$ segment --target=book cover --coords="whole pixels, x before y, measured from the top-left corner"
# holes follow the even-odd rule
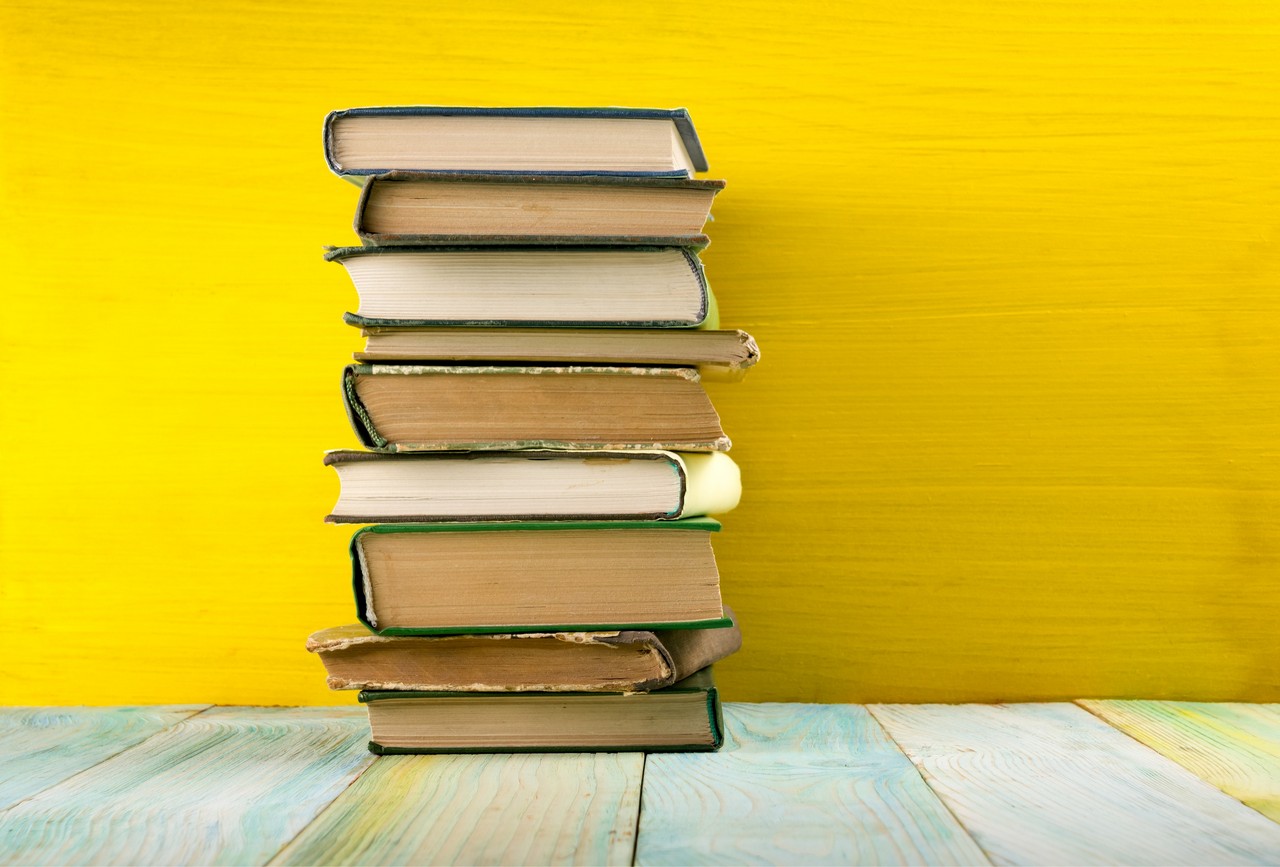
[[[648,620],[596,620],[578,616],[584,606],[575,599],[565,599],[567,578],[548,557],[549,545],[559,541],[551,536],[585,530],[594,535],[607,530],[613,537],[602,537],[584,558],[595,565],[584,578],[596,586],[609,567],[599,561],[604,543],[622,549],[619,533],[638,534],[656,530],[674,534],[717,534],[722,525],[711,517],[689,517],[676,521],[479,521],[469,524],[377,524],[357,530],[349,545],[357,620],[378,635],[475,635],[509,633],[599,633],[626,630],[722,629],[732,625],[719,601],[718,574],[707,542],[702,556],[708,563],[694,562],[691,556],[665,565],[653,555],[661,548],[660,539],[643,538],[645,567],[627,590],[631,597],[646,595],[645,580],[665,579],[680,566],[701,577],[690,589],[699,598],[697,609],[702,612],[704,596],[714,603],[714,614],[686,621],[671,615]],[[522,547],[516,539],[500,543],[483,542],[485,551],[502,551],[509,568],[557,573],[557,599],[541,598],[535,586],[514,584],[521,576],[507,570],[488,578],[471,575],[471,563],[489,561],[490,557],[468,560],[454,552],[424,555],[414,560],[401,551],[388,557],[409,575],[397,583],[431,599],[416,603],[418,615],[407,625],[389,625],[377,606],[379,599],[403,604],[404,598],[384,597],[376,587],[375,564],[365,546],[365,538],[386,535],[409,537],[421,534],[539,534],[536,546]],[[455,622],[437,625],[423,625],[421,612],[440,606],[435,601],[452,602],[464,590],[446,581],[435,580],[443,569],[455,577],[465,575],[484,584],[484,593],[513,611],[518,607],[525,616],[522,622],[502,621],[503,615],[484,603],[467,602],[468,613]],[[538,620],[553,602],[569,613],[564,620]],[[618,611],[613,598],[595,602],[594,610]]]
[[[589,520],[602,519],[669,520],[730,512],[741,497],[740,471],[727,453],[619,452],[544,450],[444,453],[386,453],[337,449],[326,454],[323,462],[337,471],[341,484],[340,496],[326,522],[352,524],[440,522]]]
[[[549,106],[527,107],[423,106],[376,106],[332,111],[326,116],[323,126],[323,145],[326,164],[333,173],[359,184],[369,176],[383,174],[393,167],[352,168],[343,166],[336,157],[335,130],[345,118],[380,118],[451,117],[588,120],[658,120],[672,122],[694,171],[703,172],[709,169],[704,151],[688,111],[684,108],[667,109],[612,107],[563,107]],[[655,177],[688,177],[688,170],[673,168],[668,171],[642,172],[592,168],[556,172],[589,175],[641,175]]]
[[[575,364],[611,366],[654,365],[696,368],[703,381],[740,381],[760,359],[760,349],[752,336],[741,330],[567,328],[561,329],[367,326],[362,329],[366,340],[365,349],[353,355],[361,363],[473,363]]]
[[[723,710],[711,666],[665,689],[639,693],[478,693],[402,691],[362,691],[357,698],[369,708],[372,733],[369,750],[379,755],[511,752],[683,752],[719,750],[724,740]]]
[[[737,651],[743,642],[736,621],[732,627],[688,630],[555,633],[520,633],[409,637],[377,636],[360,624],[324,629],[309,637],[306,647],[326,665],[330,689],[399,690],[450,692],[641,692],[664,688]],[[725,606],[725,616],[732,620],[732,612]]]
[[[709,218],[711,199],[726,186],[724,180],[551,174],[394,171],[370,178],[362,189],[352,227],[365,246],[421,245],[516,245],[557,244],[619,246],[705,247],[710,241],[701,228]]]
[[[362,443],[370,449],[393,452],[556,449],[703,451],[728,451],[731,446],[695,369],[633,366],[350,365],[343,370],[342,387],[347,414]]]
[[[563,295],[566,277],[555,270],[547,272],[539,283],[533,281],[527,269],[522,273],[504,262],[516,254],[526,253],[555,258],[567,267],[575,253],[596,259],[620,253],[635,262],[642,253],[642,261],[679,256],[685,265],[687,282],[700,298],[695,311],[681,318],[646,318],[611,314],[588,317],[494,314],[486,317],[460,315],[431,317],[373,316],[360,312],[344,314],[344,321],[358,328],[439,326],[564,328],[569,327],[620,328],[718,328],[718,315],[712,318],[715,306],[696,247],[684,247],[564,245],[556,237],[530,238],[521,244],[502,246],[440,244],[424,246],[406,245],[327,248],[324,259],[345,265],[359,291],[362,285],[353,269],[362,257],[389,257],[403,262],[418,258],[459,254],[469,257],[468,271],[483,272],[487,264],[490,270],[505,271],[524,299],[536,299],[543,294]],[[394,283],[398,296],[417,295],[426,298],[457,292],[456,280],[448,285],[432,285],[427,275],[411,276],[407,274]],[[636,305],[632,299],[618,296],[618,288],[599,281],[583,294],[593,307],[607,310],[630,309]],[[648,277],[648,269],[642,272],[651,285],[643,288],[652,293],[652,284],[664,285],[672,281],[669,269]],[[368,283],[386,292],[389,280],[374,278]],[[446,277],[428,273],[440,281]]]

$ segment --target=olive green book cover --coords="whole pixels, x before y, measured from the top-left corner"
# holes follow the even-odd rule
[[[723,712],[711,665],[665,689],[635,693],[476,693],[397,691],[362,691],[358,700],[369,706],[372,732],[369,750],[380,755],[499,753],[616,752],[707,752],[719,750],[724,740]],[[441,726],[440,712],[463,713],[469,721],[461,733],[455,728],[444,737],[434,738],[431,731]],[[409,734],[396,737],[383,736],[381,717],[386,710],[398,711],[397,730]],[[688,737],[672,737],[658,722],[676,720],[691,730]],[[582,731],[577,710],[585,705],[596,708],[590,731]],[[609,735],[595,732],[612,728],[627,732],[615,742],[608,742]],[[534,719],[557,726],[551,735],[529,723]]]
[[[592,622],[559,622],[512,624],[493,623],[481,624],[465,622],[443,626],[387,626],[379,623],[374,603],[374,592],[363,541],[368,535],[446,533],[555,533],[586,530],[617,533],[656,529],[672,533],[714,533],[721,529],[720,522],[708,517],[697,517],[671,521],[526,521],[447,523],[379,524],[361,528],[353,535],[349,548],[352,565],[352,583],[357,618],[374,634],[392,636],[456,635],[471,634],[595,632],[631,630],[667,630],[721,628],[731,627],[733,623],[720,606],[719,617],[685,621],[680,620]],[[448,593],[448,588],[436,588],[442,593]]]

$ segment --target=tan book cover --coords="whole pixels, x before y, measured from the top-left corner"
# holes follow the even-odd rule
[[[407,365],[349,365],[343,372],[343,390],[348,415],[363,444],[372,449],[391,452],[551,449],[728,451],[731,445],[696,370],[683,368],[574,366],[441,366]]]
[[[603,328],[424,327],[364,326],[365,350],[354,355],[358,362],[463,363],[510,362],[536,364],[660,365],[696,368],[703,380],[738,381],[759,361],[760,349],[752,336],[741,330]]]
[[[736,622],[726,628],[652,631],[493,634],[405,637],[376,635],[360,624],[323,629],[309,637],[306,647],[324,663],[331,689],[408,690],[447,692],[567,691],[641,692],[667,687],[741,648],[741,633]]]

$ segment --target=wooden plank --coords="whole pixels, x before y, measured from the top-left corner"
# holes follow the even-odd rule
[[[1162,756],[1137,742],[1073,704],[1058,703],[1008,706],[960,705],[879,705],[869,709],[921,770],[927,781],[996,864],[1275,864],[1280,857],[1280,827]]]
[[[365,746],[368,732],[363,710],[356,708],[214,708],[186,720],[0,814],[0,851],[25,864],[244,864],[265,862],[328,805],[372,759]]]
[[[815,864],[861,863],[986,864],[988,859],[923,782],[920,775],[864,708],[850,705],[727,704],[725,708],[726,742],[719,754],[652,754],[647,759],[636,862],[645,865],[707,863],[792,863]]]
[[[1272,819],[1280,822],[1280,705],[1154,701],[1080,701],[1081,705],[1099,717]]]
[[[276,864],[631,864],[645,758],[642,753],[604,754],[443,756],[382,757],[271,863]]]
[[[0,708],[0,810],[8,807],[107,759],[207,707],[203,705],[150,707]]]

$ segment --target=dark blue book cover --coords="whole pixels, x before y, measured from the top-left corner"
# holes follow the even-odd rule
[[[355,167],[344,165],[338,154],[339,129],[343,121],[350,119],[371,118],[385,119],[435,117],[468,118],[514,118],[582,120],[666,120],[673,124],[694,171],[703,172],[708,170],[707,160],[689,114],[685,108],[665,109],[610,107],[511,107],[386,106],[356,108],[334,111],[325,118],[323,133],[325,159],[331,171],[358,184],[366,177],[398,169],[420,171],[459,171],[456,167],[417,165]],[[555,174],[661,177],[691,177],[689,169],[674,166],[668,170],[648,171],[620,168],[587,167],[575,169],[560,168],[548,171]],[[492,174],[504,170],[495,166],[480,166],[473,171]],[[536,173],[526,168],[510,170],[519,174]]]

